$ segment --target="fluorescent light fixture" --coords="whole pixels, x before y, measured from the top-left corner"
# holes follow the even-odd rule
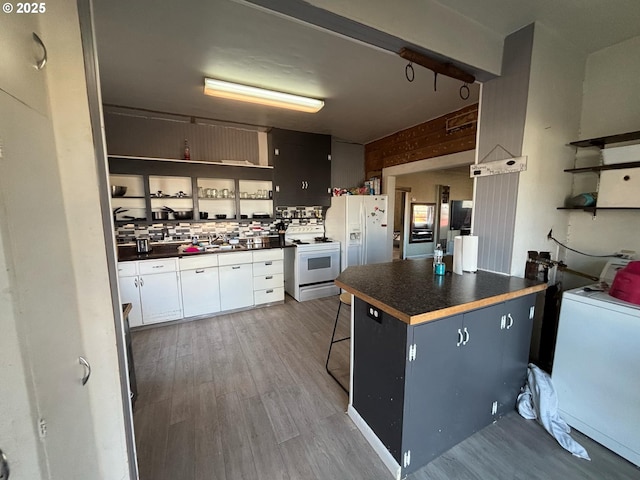
[[[324,101],[316,99],[244,85],[224,81],[205,77],[205,82],[204,93],[208,95],[229,99],[288,109],[310,113],[315,113],[324,107]]]

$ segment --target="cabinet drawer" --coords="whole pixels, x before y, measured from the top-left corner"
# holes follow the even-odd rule
[[[140,261],[138,266],[140,275],[162,273],[169,272],[177,270],[176,260],[178,260],[174,258],[169,259],[155,260],[150,260]]]
[[[254,292],[254,301],[255,305],[265,304],[268,303],[282,301],[284,300],[284,287],[277,287],[269,289],[259,290]]]
[[[252,264],[253,266],[254,276],[274,275],[275,274],[283,273],[283,260],[272,260]]]
[[[282,248],[274,248],[272,249],[267,249],[253,252],[253,261],[258,262],[278,260],[282,260],[284,256]]]
[[[254,276],[254,290],[262,290],[280,287],[284,286],[284,276],[281,272],[280,274],[259,276]]]
[[[118,277],[126,277],[135,276],[138,274],[138,270],[137,266],[138,262],[133,261],[131,262],[118,262]]]
[[[212,254],[202,254],[199,256],[184,257],[179,259],[179,267],[180,271],[190,270],[203,268],[214,267],[218,267],[218,255]]]
[[[252,252],[248,252],[236,252],[220,254],[218,256],[218,266],[234,265],[252,263],[253,259]]]

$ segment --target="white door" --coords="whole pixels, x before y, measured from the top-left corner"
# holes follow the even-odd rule
[[[144,275],[139,276],[140,295],[142,308],[142,320],[144,324],[155,323],[178,319],[182,317],[181,301],[179,284],[177,271],[158,274]]]
[[[58,479],[129,478],[123,419],[124,395],[118,370],[114,312],[105,259],[105,247],[96,182],[99,173],[94,156],[79,28],[78,4],[88,1],[59,0],[46,14],[26,15],[3,13],[0,17],[1,72],[0,81],[0,444],[11,465],[11,479]],[[35,31],[46,45],[50,58],[43,70],[33,68],[44,55],[44,49],[33,41]],[[82,355],[93,364],[93,374],[85,386],[81,385],[85,371],[78,361]]]
[[[130,327],[137,327],[143,325],[142,317],[142,313],[140,295],[139,277],[135,276],[133,277],[119,277],[119,285],[121,301],[124,304],[129,303],[133,306],[128,317]]]
[[[220,297],[218,267],[210,267],[190,270],[180,272],[181,281],[184,316],[187,317],[203,315],[220,311]]]
[[[253,271],[252,264],[243,264],[239,265],[219,266],[220,287],[221,307],[222,311],[237,309],[251,306],[254,304],[253,291]]]
[[[24,378],[9,377],[9,383],[0,382],[2,405],[0,412],[1,447],[14,467],[12,478],[90,479],[99,471],[88,391],[81,381],[84,372],[78,360],[81,355],[91,362],[91,352],[83,351],[74,272],[66,230],[67,221],[61,190],[51,120],[4,92],[0,92],[0,144],[2,148],[0,167],[0,231],[8,270],[2,269],[2,277],[9,288],[3,289],[0,316],[2,320],[2,342],[5,342],[5,326],[17,332],[17,343],[10,351],[14,357],[2,366],[25,363]],[[46,437],[37,452],[29,451],[39,418],[46,422]],[[29,391],[29,400],[21,405],[14,405],[14,391]],[[16,22],[28,16],[1,15],[0,30],[9,22]],[[27,241],[38,241],[38,248],[29,248]],[[33,468],[42,468],[41,476],[33,476]],[[28,26],[21,34],[31,35],[32,31]],[[36,455],[40,460],[40,466],[32,464]],[[13,408],[5,408],[8,401]]]

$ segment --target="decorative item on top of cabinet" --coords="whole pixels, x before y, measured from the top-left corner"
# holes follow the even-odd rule
[[[640,210],[640,169],[640,146],[636,145],[620,147],[613,147],[603,150],[605,146],[630,141],[640,140],[640,131],[573,142],[569,145],[580,147],[596,147],[602,150],[603,164],[594,166],[567,169],[563,171],[574,174],[585,173],[594,173],[598,175],[598,191],[583,193],[572,199],[573,203],[557,209],[566,210],[582,210],[592,212],[594,218],[598,210]],[[590,202],[591,197],[598,197],[594,205]],[[615,158],[614,163],[607,161],[608,157]],[[624,155],[613,155],[617,151],[624,152]]]
[[[269,134],[269,153],[270,163],[274,165],[274,197],[276,206],[330,206],[331,198],[331,137],[327,135],[322,135],[278,129],[272,129]]]

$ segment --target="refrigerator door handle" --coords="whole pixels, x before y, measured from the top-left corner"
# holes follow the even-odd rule
[[[364,202],[360,202],[360,224],[361,235],[360,264],[365,266],[366,260],[366,216],[365,211]]]

